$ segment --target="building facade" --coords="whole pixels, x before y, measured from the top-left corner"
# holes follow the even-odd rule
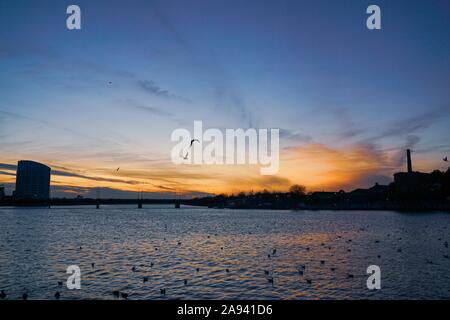
[[[32,199],[45,200],[50,198],[50,182],[51,170],[48,166],[32,161],[23,160],[18,162],[16,178],[16,189],[14,194],[16,199]]]

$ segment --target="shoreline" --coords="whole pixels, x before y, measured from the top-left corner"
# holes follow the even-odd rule
[[[301,204],[297,205],[285,204],[268,204],[270,203],[252,205],[240,204],[210,203],[207,204],[197,200],[182,200],[160,199],[145,199],[140,201],[128,199],[106,199],[102,200],[90,199],[83,199],[83,201],[68,199],[54,199],[50,201],[28,201],[24,202],[10,201],[0,203],[0,208],[9,207],[15,207],[19,208],[24,207],[34,208],[44,207],[83,206],[89,207],[99,205],[100,207],[104,205],[136,205],[136,208],[141,208],[143,204],[152,205],[173,205],[178,203],[184,206],[191,206],[201,208],[239,210],[275,210],[298,211],[388,211],[413,212],[450,212],[450,203],[377,203],[355,204],[329,204],[313,205]]]

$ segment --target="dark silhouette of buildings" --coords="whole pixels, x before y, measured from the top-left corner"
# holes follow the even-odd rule
[[[433,188],[433,182],[432,175],[428,173],[417,172],[413,171],[411,156],[411,152],[408,148],[407,153],[407,172],[399,172],[394,174],[394,180],[393,197],[399,200],[418,200],[427,197]]]
[[[0,200],[3,200],[5,196],[5,190],[4,186],[0,186]]]
[[[272,192],[264,191],[256,193],[242,193],[235,195],[220,195],[213,197],[198,198],[192,200],[192,204],[223,208],[253,208],[276,209],[299,209],[364,210],[450,210],[450,168],[445,172],[436,170],[431,173],[414,172],[412,164],[411,151],[407,149],[407,172],[399,172],[394,174],[394,182],[388,185],[381,185],[377,183],[370,188],[366,189],[359,188],[349,192],[342,191],[334,192],[314,192],[307,194],[303,190],[299,195],[292,192]]]
[[[32,161],[23,160],[18,162],[16,177],[16,189],[14,193],[15,199],[20,200],[46,200],[50,198],[50,180],[51,170],[48,166]]]
[[[4,196],[0,205],[87,205],[114,204],[125,204],[138,203],[139,208],[144,203],[174,203],[178,208],[179,204],[205,206],[216,208],[269,209],[354,210],[420,210],[424,211],[437,210],[450,211],[450,167],[445,171],[436,170],[430,173],[425,173],[413,171],[411,151],[407,149],[407,172],[399,172],[394,174],[394,181],[388,185],[381,185],[377,183],[368,189],[359,188],[349,192],[341,190],[337,192],[316,192],[306,193],[305,187],[298,185],[292,186],[288,192],[271,192],[267,191],[222,195],[199,197],[188,200],[161,199],[157,200],[144,199],[140,196],[138,200],[122,199],[100,199],[99,195],[94,199],[80,197],[76,199],[55,199],[49,200],[50,168],[44,165],[30,161],[19,161],[17,175],[15,198]]]

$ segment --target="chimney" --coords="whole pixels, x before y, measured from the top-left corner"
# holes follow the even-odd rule
[[[410,149],[407,149],[407,161],[408,173],[412,173],[412,168],[411,153]]]

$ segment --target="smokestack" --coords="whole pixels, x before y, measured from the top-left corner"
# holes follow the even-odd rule
[[[408,173],[412,173],[412,168],[411,153],[410,149],[407,149],[407,159]]]

